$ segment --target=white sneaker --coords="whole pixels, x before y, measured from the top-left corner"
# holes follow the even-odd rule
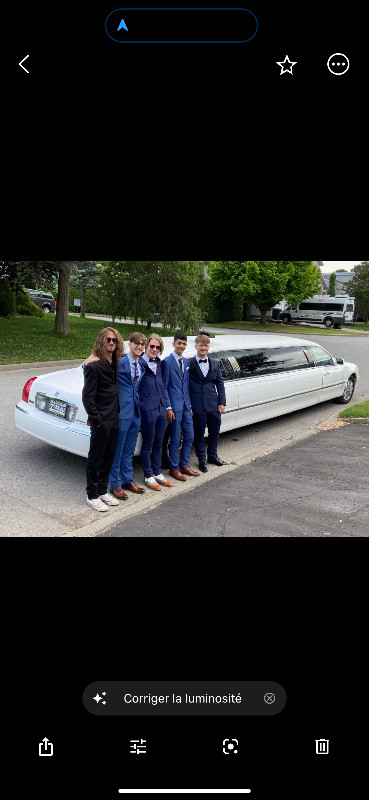
[[[100,496],[100,500],[104,503],[109,506],[115,506],[119,505],[119,501],[113,496],[109,493],[107,493],[102,496]]]
[[[160,475],[154,475],[154,479],[158,482],[157,483],[162,485],[166,487],[170,487],[174,485],[169,481],[168,481],[163,474],[158,474]]]
[[[108,511],[108,509],[106,505],[99,499],[87,499],[87,502],[93,509],[97,511],[104,512]]]

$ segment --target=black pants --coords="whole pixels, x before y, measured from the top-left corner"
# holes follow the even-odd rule
[[[219,435],[221,424],[221,414],[218,412],[193,412],[194,440],[195,452],[200,462],[206,462],[205,443],[204,435],[207,426],[208,430],[208,436],[207,449],[208,457],[213,458],[217,458],[217,448]]]
[[[117,414],[113,419],[104,421],[100,427],[97,427],[91,422],[91,431],[90,448],[87,461],[86,473],[87,481],[87,487],[86,487],[88,499],[97,499],[108,492],[109,476],[113,462],[119,433],[119,419]]]

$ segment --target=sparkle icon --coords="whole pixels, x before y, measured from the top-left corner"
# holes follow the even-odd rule
[[[289,58],[287,54],[283,62],[276,62],[281,68],[280,76],[287,72],[293,75],[293,66],[298,62],[292,62]]]
[[[102,698],[103,697],[99,697],[101,696],[97,693],[95,697],[93,699],[97,702],[95,703],[99,703],[99,702]]]

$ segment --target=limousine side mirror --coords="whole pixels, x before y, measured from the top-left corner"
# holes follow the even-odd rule
[[[340,358],[336,358],[336,364],[341,365],[345,364],[343,359],[339,357]]]

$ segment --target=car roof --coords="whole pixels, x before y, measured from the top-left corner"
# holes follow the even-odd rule
[[[247,334],[243,335],[220,335],[210,340],[210,348],[209,352],[210,358],[212,353],[220,350],[241,349],[239,350],[259,349],[275,347],[307,347],[317,344],[310,340],[278,334],[260,334],[250,335]],[[195,336],[187,336],[187,346],[184,356],[195,353]],[[172,343],[174,337],[163,337],[164,349],[164,357],[170,354],[173,350]],[[155,332],[151,330],[151,335]]]

